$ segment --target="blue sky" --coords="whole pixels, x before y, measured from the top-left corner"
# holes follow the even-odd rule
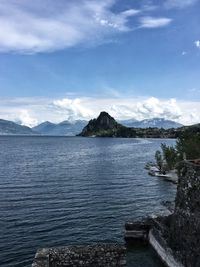
[[[51,120],[56,122],[66,119],[90,118],[97,115],[103,109],[108,111],[117,118],[133,118],[140,119],[156,117],[163,117],[189,124],[200,122],[200,15],[200,0],[159,0],[155,1],[141,0],[62,0],[58,1],[50,0],[36,1],[18,0],[1,0],[0,7],[0,118],[16,120],[31,126],[46,120]]]

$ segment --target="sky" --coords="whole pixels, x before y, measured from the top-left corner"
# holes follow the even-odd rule
[[[158,117],[169,119],[188,125],[200,122],[200,0],[71,0],[36,0],[32,1],[22,0],[0,0],[0,118],[15,121],[31,127],[45,121],[60,122],[64,120],[89,119],[98,116],[100,111],[105,110],[117,119],[136,119],[140,120]]]

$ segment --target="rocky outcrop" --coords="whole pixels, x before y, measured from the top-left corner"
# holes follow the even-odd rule
[[[147,138],[176,138],[177,136],[177,130],[172,128],[167,130],[163,129],[155,128],[132,128],[124,126],[119,123],[112,117],[106,112],[101,112],[98,118],[96,119],[90,120],[89,122],[83,129],[79,136],[87,137],[91,136],[100,137],[123,137],[128,138],[132,137]]]
[[[106,112],[101,112],[97,119],[90,120],[88,124],[84,127],[82,131],[79,135],[82,136],[86,137],[90,136],[105,137],[136,137],[136,131],[132,129],[124,126],[120,124],[112,117]]]
[[[186,161],[182,163],[176,197],[175,204],[175,209],[174,213],[171,217],[169,227],[169,231],[168,242],[170,246],[178,257],[186,267],[200,267],[200,165],[194,162]]]
[[[200,267],[200,163],[199,159],[194,161],[184,161],[180,163],[179,170],[179,177],[174,212],[168,216],[155,219],[152,229],[152,234],[157,243],[154,247],[160,257],[164,250],[165,252],[166,260],[168,257],[169,262],[176,261],[179,267],[181,263],[185,267]],[[167,266],[174,267],[174,265],[169,263]],[[158,249],[162,247],[163,251]],[[173,255],[174,259],[171,259]]]

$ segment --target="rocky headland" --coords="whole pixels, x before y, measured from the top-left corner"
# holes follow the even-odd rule
[[[93,119],[89,121],[89,122],[83,129],[79,136],[88,137],[122,137],[129,138],[133,137],[134,138],[138,137],[145,138],[175,138],[176,134],[176,130],[174,129],[168,129],[168,130],[156,128],[135,128],[127,127],[119,123],[112,117],[106,112],[101,112],[97,119]]]
[[[84,127],[82,131],[78,136],[89,137],[122,137],[131,138],[129,137],[137,138],[135,137],[142,138],[176,138],[180,136],[183,132],[187,132],[191,133],[200,132],[200,124],[194,125],[192,126],[166,129],[162,128],[154,128],[150,127],[146,128],[139,128],[127,127],[117,122],[114,118],[110,116],[107,112],[103,111],[104,112],[101,112],[99,116],[95,119],[90,120],[88,124]]]
[[[88,124],[84,127],[82,131],[82,132],[78,135],[86,137],[90,136],[94,137],[136,137],[136,133],[134,129],[133,128],[129,128],[120,124],[112,117],[106,112],[101,112],[97,119],[94,119],[90,120]]]

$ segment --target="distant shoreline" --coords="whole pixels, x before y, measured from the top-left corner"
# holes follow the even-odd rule
[[[99,139],[107,139],[105,138],[114,139],[167,139],[165,140],[170,139],[170,140],[174,139],[178,139],[177,138],[171,137],[120,137],[112,136],[114,137],[106,136],[89,136],[85,137],[81,136],[76,136],[58,135],[48,135],[34,134],[30,135],[24,134],[0,134],[0,137],[62,137],[75,138],[88,139],[86,138],[94,139],[98,138]]]

